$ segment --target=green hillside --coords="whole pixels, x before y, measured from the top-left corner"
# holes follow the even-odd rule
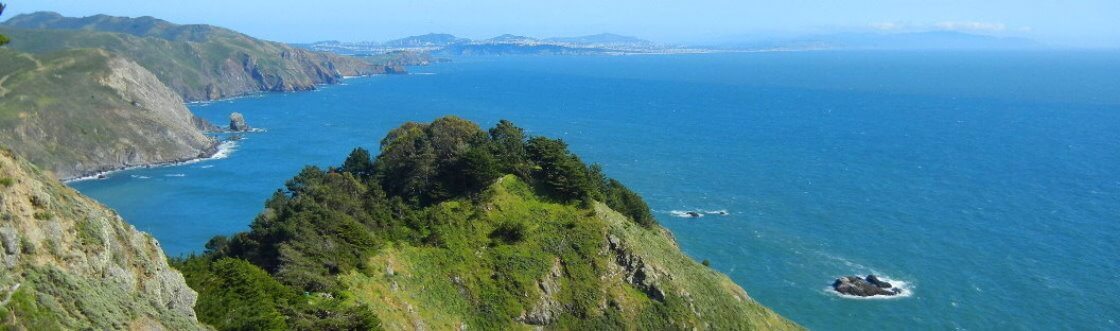
[[[200,131],[203,121],[197,118],[186,108],[178,95],[160,83],[154,75],[133,62],[101,50],[83,49],[36,55],[0,49],[0,145],[10,148],[42,168],[52,171],[60,178],[68,178],[105,170],[189,159],[210,153],[217,143]]]
[[[531,329],[536,328],[578,330],[615,329],[671,330],[698,329],[732,330],[800,328],[757,303],[727,277],[685,256],[665,229],[656,224],[642,198],[570,153],[562,141],[539,137],[526,138],[522,130],[505,120],[487,132],[469,121],[447,116],[428,124],[410,122],[388,133],[377,159],[357,148],[339,168],[306,168],[273,195],[247,232],[211,240],[205,253],[176,263],[200,295],[196,309],[201,320],[223,330],[267,325],[266,329]]]
[[[101,15],[82,18],[64,17],[56,13],[41,12],[16,16],[0,25],[0,32],[13,40],[7,47],[25,52],[44,53],[80,48],[99,48],[129,58],[155,73],[163,83],[177,92],[187,101],[213,100],[263,91],[290,91],[314,89],[317,84],[336,83],[346,76],[399,72],[405,70],[395,63],[388,66],[365,61],[356,58],[295,48],[285,44],[261,40],[227,29],[206,25],[179,25],[149,17],[132,18]]]

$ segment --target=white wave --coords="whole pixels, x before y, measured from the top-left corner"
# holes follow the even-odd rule
[[[228,157],[236,150],[237,146],[237,142],[231,140],[220,143],[217,149],[218,149],[211,157],[201,160],[208,160],[223,159]]]
[[[168,177],[185,177],[186,175],[187,174],[177,173],[175,174],[166,174],[163,176]]]
[[[205,169],[208,169],[213,167],[213,165],[202,165],[197,168]]]
[[[693,211],[672,210],[668,212],[673,216],[683,218],[696,218],[703,217],[704,213]]]
[[[730,214],[726,209],[722,209],[718,210],[704,210],[703,212],[704,214],[715,215],[726,216]]]
[[[130,175],[131,178],[142,179],[149,179],[152,177],[140,175]]]
[[[879,279],[891,284],[893,288],[896,288],[900,290],[899,294],[891,296],[880,295],[865,297],[842,294],[834,290],[831,286],[825,287],[825,292],[832,295],[845,299],[860,300],[891,300],[911,297],[913,295],[915,286],[905,281],[893,279],[887,276],[875,274]]]

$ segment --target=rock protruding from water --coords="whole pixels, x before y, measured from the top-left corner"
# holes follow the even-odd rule
[[[899,289],[894,287],[889,283],[874,275],[868,275],[865,279],[858,276],[848,276],[838,278],[833,284],[833,289],[837,292],[841,294],[863,297],[880,296],[894,296],[903,292]]]
[[[245,132],[250,130],[250,128],[247,124],[243,115],[237,112],[230,113],[230,119],[229,130],[236,132]]]

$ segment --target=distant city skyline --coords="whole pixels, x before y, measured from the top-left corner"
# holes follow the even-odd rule
[[[68,0],[0,0],[10,6],[2,19],[37,11],[55,11],[67,16],[86,16],[100,14],[119,16],[152,16],[181,24],[210,24],[225,27],[266,39],[287,42],[308,42],[326,40],[359,41],[381,41],[429,33],[448,33],[472,39],[484,39],[507,33],[537,37],[577,36],[609,32],[662,42],[683,43],[710,43],[752,38],[778,37],[843,32],[877,32],[952,31],[1000,36],[1023,37],[1058,46],[1120,48],[1120,0],[1094,0],[1025,4],[1019,1],[997,0],[980,2],[959,0],[921,1],[877,1],[861,0],[842,2],[808,1],[770,2],[756,1],[700,0],[681,2],[627,0],[606,2],[581,0],[562,2],[534,2],[486,0],[468,2],[444,0],[377,3],[353,0],[281,3],[277,1],[226,1],[204,0],[185,2],[110,0],[91,2]]]

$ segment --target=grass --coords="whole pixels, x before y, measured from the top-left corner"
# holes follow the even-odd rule
[[[452,329],[464,324],[479,329],[530,329],[530,325],[514,321],[540,304],[545,296],[538,284],[548,278],[555,263],[560,266],[559,292],[552,297],[563,307],[552,327],[559,329],[585,329],[616,328],[621,325],[646,329],[670,329],[709,325],[715,329],[797,329],[795,325],[749,299],[743,291],[725,276],[692,260],[681,252],[660,227],[645,229],[599,203],[590,209],[543,201],[533,194],[533,189],[513,176],[506,176],[484,193],[484,202],[476,205],[463,201],[446,202],[429,208],[430,216],[440,220],[434,231],[442,234],[443,244],[438,246],[390,245],[379,250],[366,264],[365,269],[352,271],[340,277],[347,299],[369,305],[375,310],[387,329],[409,329],[421,322],[430,329]],[[664,280],[665,293],[689,293],[687,297],[671,295],[663,302],[655,300],[618,277],[610,277],[614,258],[605,252],[607,234],[619,236],[636,256],[672,275]],[[511,228],[519,229],[521,239],[512,241],[505,236],[493,236],[494,231],[505,232]],[[608,301],[624,309],[601,309]]]
[[[39,54],[82,48],[99,48],[131,59],[153,72],[163,83],[177,92],[188,101],[211,100],[210,90],[212,86],[219,91],[219,97],[230,97],[260,92],[263,84],[266,88],[289,83],[298,89],[309,89],[326,82],[317,77],[318,71],[332,72],[321,63],[329,62],[344,75],[356,75],[376,69],[360,59],[329,54],[301,51],[284,44],[255,39],[224,29],[209,29],[205,43],[159,34],[144,36],[121,33],[81,30],[35,30],[0,28],[0,32],[13,38],[13,42],[6,47],[16,50]],[[250,71],[240,72],[228,68],[230,60],[239,64],[244,56],[251,60],[265,79],[253,83]],[[377,60],[388,64],[408,56],[402,54]],[[246,80],[228,79],[228,74],[243,75]],[[288,58],[280,57],[282,53],[303,55]]]

